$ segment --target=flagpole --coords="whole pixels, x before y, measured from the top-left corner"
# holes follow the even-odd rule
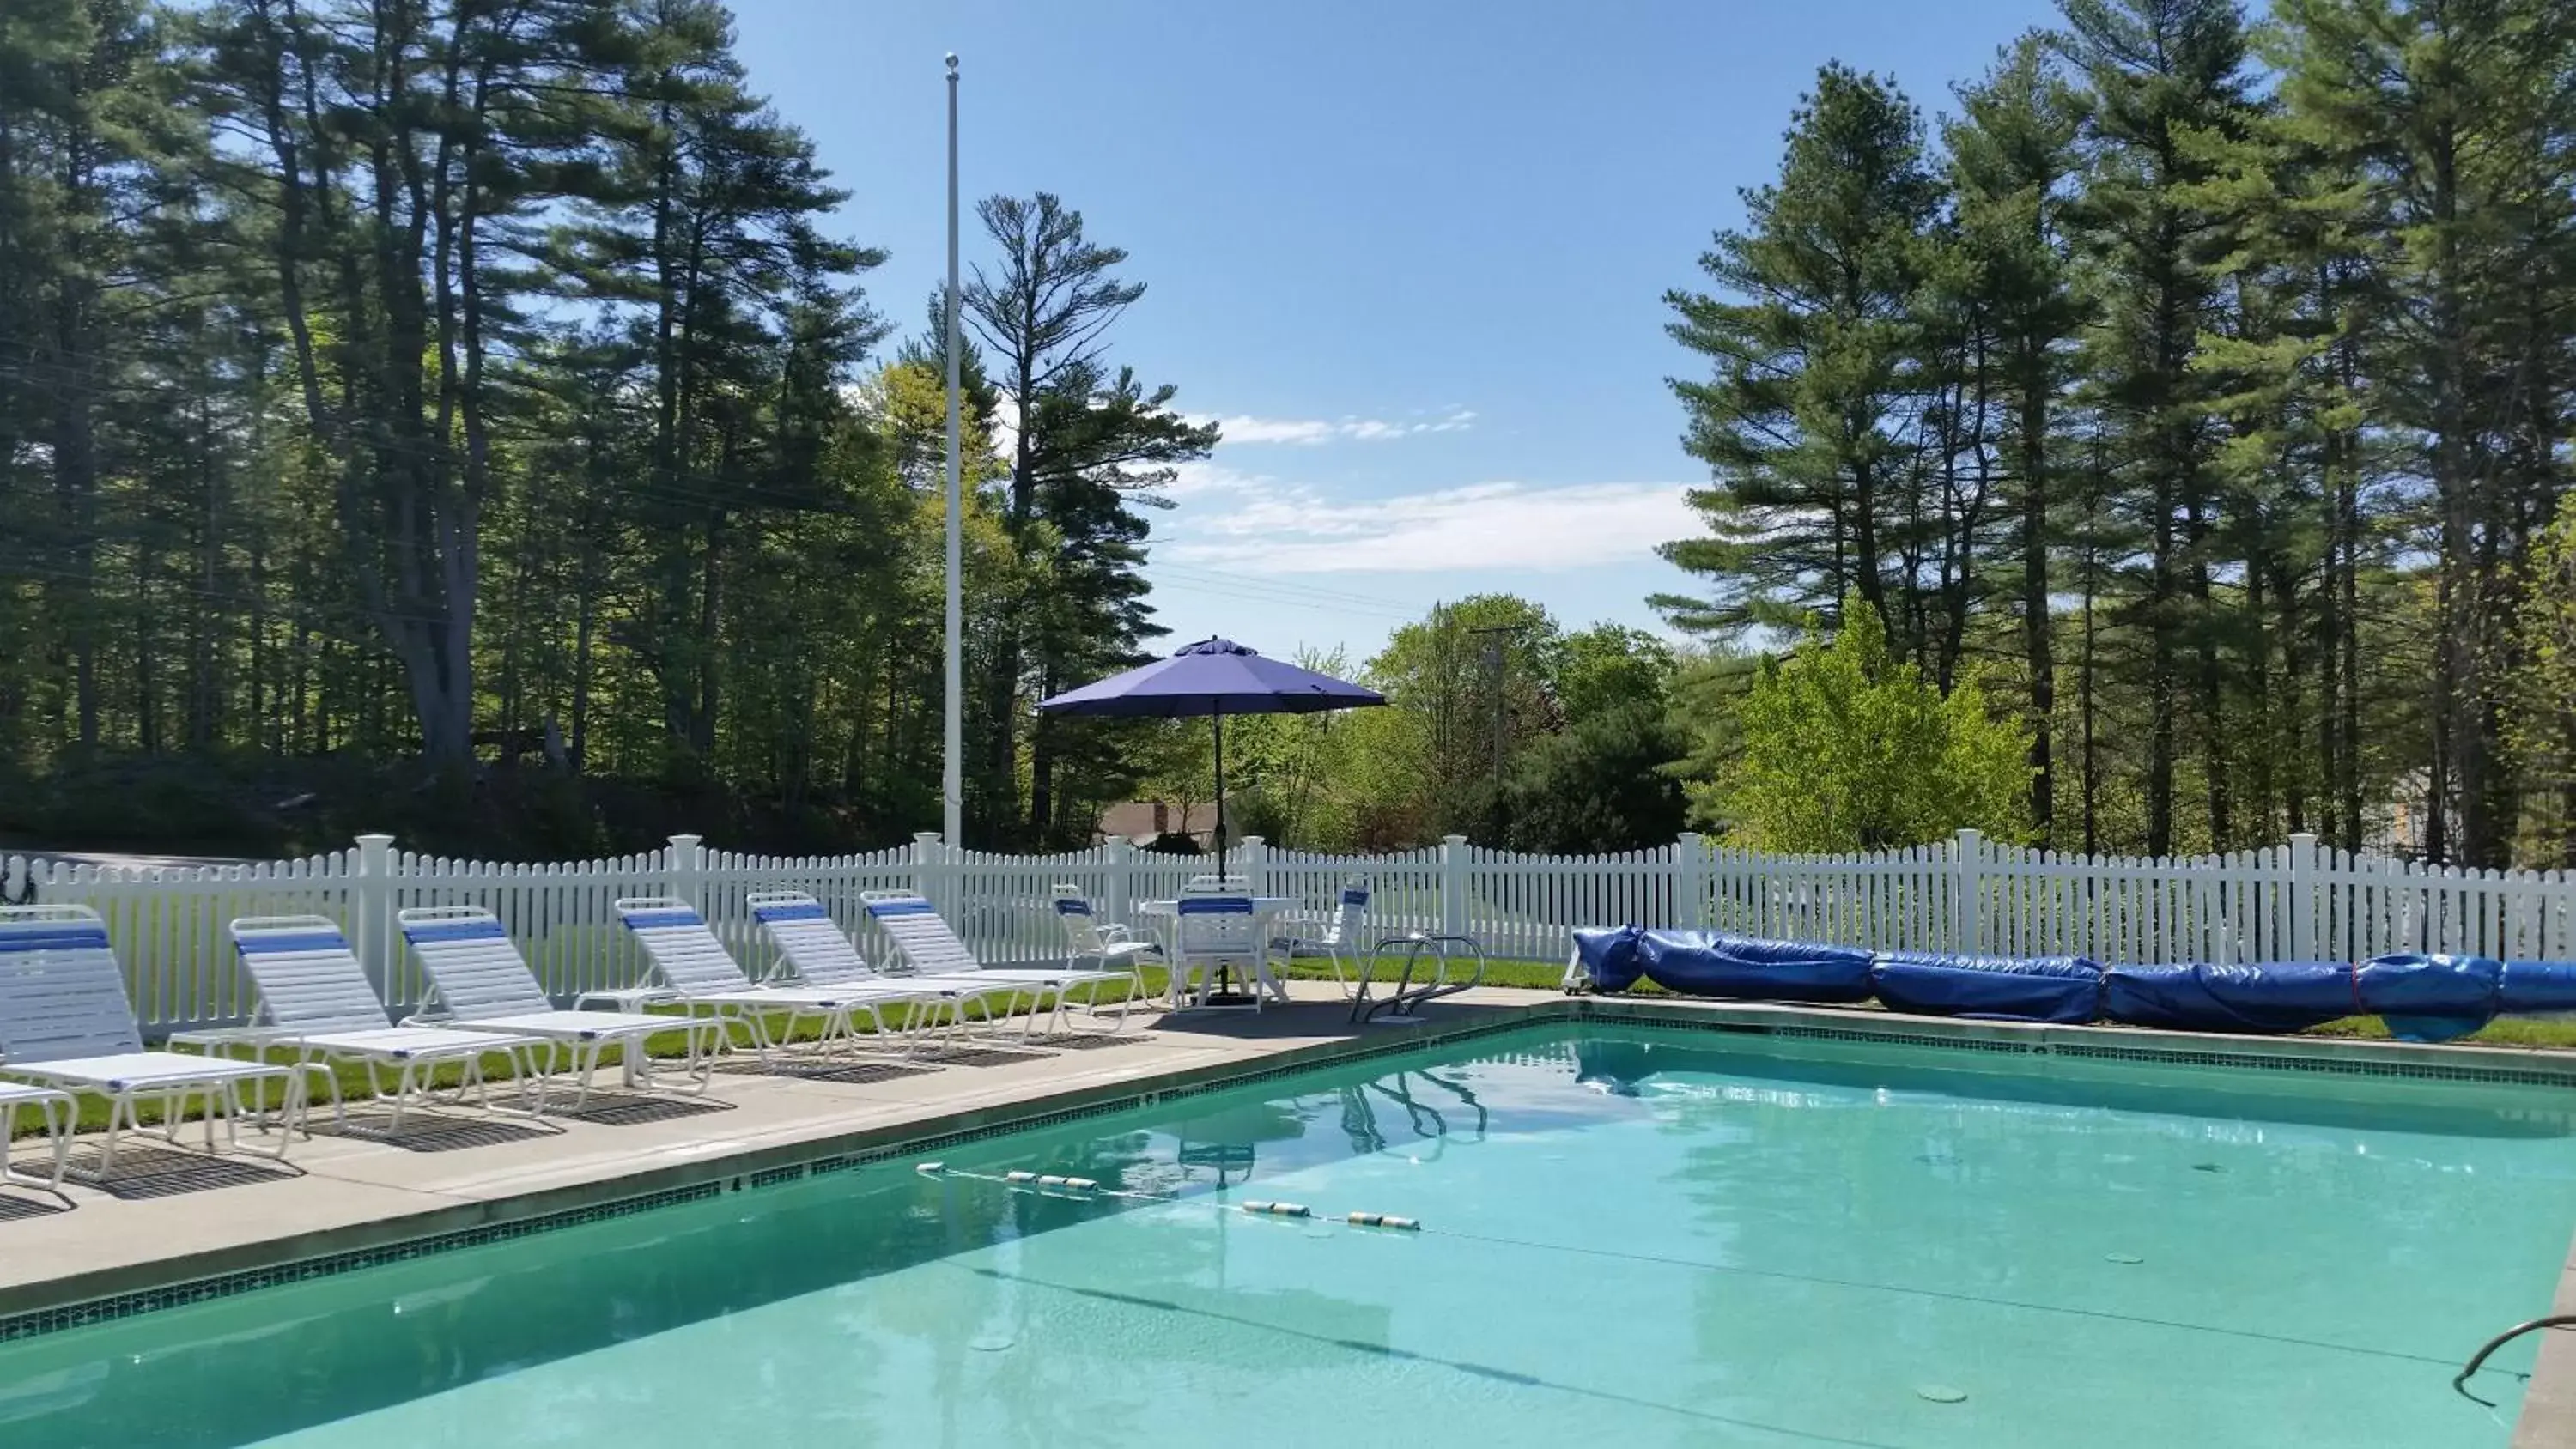
[[[944,842],[952,850],[962,847],[962,503],[960,413],[960,349],[958,103],[959,62],[956,53],[945,55],[948,90],[948,262],[944,314],[946,365],[945,683],[942,791]]]

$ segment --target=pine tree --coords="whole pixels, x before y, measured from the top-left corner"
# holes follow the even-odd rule
[[[1917,112],[1889,82],[1829,65],[1794,115],[1778,183],[1745,192],[1746,227],[1721,233],[1699,263],[1720,293],[1667,292],[1673,339],[1712,362],[1711,379],[1671,381],[1688,419],[1685,448],[1710,466],[1714,485],[1690,495],[1712,535],[1664,545],[1665,557],[1714,581],[1710,597],[1655,600],[1682,627],[1728,636],[1755,625],[1784,626],[1853,594],[1888,618],[1917,622],[1915,573],[1890,566],[1917,520],[1915,490],[1922,481],[1911,439],[1899,435],[1919,380],[1916,299],[1929,259],[1929,235],[1942,199]],[[1919,634],[1904,641],[1909,654],[1923,648]]]
[[[2041,845],[2049,844],[2057,810],[2054,716],[2056,711],[2055,580],[2050,566],[2059,542],[2053,514],[2063,508],[2061,436],[2067,429],[2065,399],[2084,310],[2073,284],[2066,214],[2082,112],[2080,97],[2054,68],[2043,37],[2029,36],[2009,48],[1983,80],[1958,94],[1964,116],[1944,128],[1958,215],[1958,236],[1997,340],[2002,449],[2017,524],[2010,550],[2019,560],[2018,608],[2031,735],[2031,814]]]
[[[2082,189],[2074,220],[2095,307],[2085,366],[2096,418],[2108,432],[2116,467],[2130,480],[2125,506],[2147,539],[2141,587],[2125,613],[2147,635],[2146,850],[2161,855],[2175,849],[2176,760],[2182,748],[2184,651],[2192,652],[2210,839],[2224,845],[2232,834],[2227,735],[2211,602],[2219,503],[2213,459],[2221,443],[2207,409],[2207,384],[2191,369],[2198,338],[2216,322],[2218,291],[2201,261],[2229,245],[2216,217],[2192,201],[2191,188],[2207,179],[2208,162],[2191,144],[2198,133],[2233,138],[2250,123],[2242,18],[2232,0],[2066,0],[2062,50],[2091,91]]]

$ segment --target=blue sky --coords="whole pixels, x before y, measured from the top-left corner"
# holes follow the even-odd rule
[[[1656,627],[1645,596],[1691,582],[1650,550],[1696,529],[1680,493],[1705,472],[1679,448],[1680,412],[1663,379],[1693,365],[1663,334],[1665,288],[1693,285],[1710,231],[1738,219],[1737,189],[1771,176],[1790,109],[1828,58],[1895,76],[1929,114],[2016,33],[2053,18],[2047,0],[1654,0],[1449,0],[850,4],[843,0],[734,0],[751,82],[808,132],[851,197],[843,229],[893,256],[869,281],[880,310],[912,330],[945,269],[943,51],[962,55],[964,197],[1050,189],[1084,212],[1093,239],[1127,248],[1148,293],[1114,333],[1114,353],[1150,381],[1176,382],[1185,411],[1226,420],[1227,442],[1175,488],[1176,509],[1155,515],[1154,603],[1179,638],[1223,632],[1270,653],[1343,645],[1357,660],[1437,600],[1505,589],[1539,600],[1571,627],[1606,620]],[[981,255],[969,210],[965,256]]]

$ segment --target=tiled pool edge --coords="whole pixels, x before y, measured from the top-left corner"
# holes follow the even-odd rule
[[[1322,1067],[1562,1021],[1586,1021],[1800,1038],[1896,1043],[1955,1050],[2576,1089],[2576,1054],[2317,1038],[2248,1038],[2097,1026],[2059,1026],[1914,1017],[1880,1011],[1666,999],[1585,996],[1478,1006],[1459,1020],[1309,1043],[1253,1060],[1198,1064],[1154,1075],[1033,1093],[1017,1100],[825,1138],[676,1163],[600,1180],[110,1269],[0,1291],[0,1344],[151,1311],[539,1233],[944,1148],[965,1141],[1236,1087]],[[2562,1449],[2576,1442],[2576,1332],[2545,1331],[2510,1449]],[[2576,1314],[2576,1243],[2572,1243],[2552,1312]]]
[[[1197,1064],[1150,1076],[1089,1083],[922,1119],[878,1124],[837,1136],[658,1165],[619,1176],[127,1265],[0,1289],[0,1344],[266,1288],[541,1233],[949,1147],[1002,1133],[1043,1127],[1272,1079],[1345,1062],[1518,1030],[1573,1015],[1554,1002],[1533,1007],[1485,1007],[1456,1022],[1287,1047],[1256,1060]]]

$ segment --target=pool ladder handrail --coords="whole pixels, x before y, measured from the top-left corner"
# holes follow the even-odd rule
[[[2552,1314],[2524,1322],[2497,1334],[2480,1347],[2453,1379],[2452,1386],[2460,1395],[2489,1408],[2497,1407],[2496,1403],[2470,1391],[2467,1382],[2480,1371],[2488,1358],[2507,1343],[2528,1333],[2546,1329],[2576,1327],[2576,1314]]]
[[[1354,986],[1351,1022],[1363,1024],[1374,1019],[1405,1021],[1416,1020],[1413,1009],[1439,998],[1463,992],[1481,984],[1486,968],[1486,954],[1480,943],[1471,936],[1412,932],[1380,939],[1360,969]],[[1392,949],[1402,952],[1405,965],[1393,991],[1385,997],[1371,997],[1378,962]],[[1473,953],[1473,969],[1461,980],[1452,977],[1451,963],[1461,951]],[[1433,961],[1431,979],[1417,986],[1414,977],[1426,955]]]

